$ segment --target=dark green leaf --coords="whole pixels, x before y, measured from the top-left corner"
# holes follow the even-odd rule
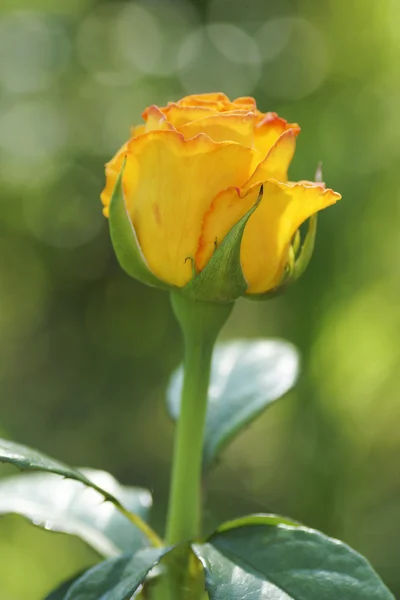
[[[293,345],[281,340],[238,340],[217,346],[213,356],[204,445],[204,461],[207,465],[214,460],[219,452],[231,439],[260,414],[272,403],[284,395],[294,384],[297,378],[299,367],[299,356]],[[183,372],[181,367],[172,377],[167,395],[168,410],[172,418],[176,420],[179,414],[180,398],[182,386]]]
[[[248,286],[242,271],[240,259],[240,254],[241,244],[245,228],[249,219],[256,209],[261,201],[263,193],[263,187],[262,184],[260,190],[257,200],[253,206],[231,229],[222,241],[216,248],[211,258],[204,269],[191,280],[183,289],[183,291],[198,300],[227,302],[232,301],[244,294]]]
[[[66,478],[81,482],[86,486],[95,490],[101,494],[105,499],[110,502],[136,526],[146,535],[153,545],[159,545],[160,541],[158,537],[152,529],[137,515],[132,513],[113,495],[86,477],[83,473],[76,469],[70,467],[33,449],[4,439],[0,439],[0,462],[11,464],[22,470],[39,471],[57,474]]]
[[[161,559],[169,550],[165,548],[148,548],[140,550],[134,556],[126,554],[105,561],[89,570],[71,586],[64,600],[129,600],[144,580],[151,569],[156,566]]]
[[[69,479],[78,481],[96,490],[113,503],[119,504],[119,502],[110,494],[92,482],[82,473],[78,470],[70,467],[61,462],[46,455],[32,448],[4,439],[0,439],[0,462],[11,464],[22,470],[39,471],[53,473]]]
[[[43,600],[64,600],[66,595],[66,594],[75,581],[77,581],[83,574],[82,572],[76,575],[64,582],[59,586],[48,594]]]
[[[125,164],[119,175],[114,188],[109,209],[109,215],[110,233],[113,247],[120,265],[130,276],[148,285],[160,287],[167,289],[170,287],[162,282],[151,272],[141,251],[135,230],[126,208],[123,192],[122,179]]]
[[[49,473],[42,474],[32,473],[0,479],[0,514],[13,513],[24,516],[38,526],[53,531],[62,532],[78,536],[103,556],[113,556],[129,550],[133,551],[149,544],[147,538],[112,505],[104,502],[104,498],[98,492],[72,480],[65,480],[56,475]],[[110,492],[130,511],[146,520],[152,503],[151,496],[147,490],[122,486],[108,473],[83,468],[80,472],[90,480]]]
[[[367,560],[346,545],[311,529],[282,525],[274,526],[261,524],[241,527],[214,534],[206,544],[193,545],[194,552],[203,564],[206,577],[206,587],[211,600],[304,600],[394,600],[393,596],[370,566]]]

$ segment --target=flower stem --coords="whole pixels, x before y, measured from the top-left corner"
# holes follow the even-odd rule
[[[170,496],[167,523],[166,540],[168,544],[175,544],[196,538],[200,534],[201,516],[201,482],[203,441],[212,352],[218,334],[230,314],[233,303],[228,304],[197,301],[178,293],[172,292],[171,298],[174,311],[182,329],[185,350],[184,367],[184,379],[182,392],[180,416],[178,422],[174,450]]]

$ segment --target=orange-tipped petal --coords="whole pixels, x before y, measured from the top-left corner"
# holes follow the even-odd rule
[[[203,132],[209,136],[213,140],[217,142],[228,141],[233,141],[241,144],[247,147],[253,147],[254,139],[254,115],[250,113],[243,114],[245,115],[228,114],[212,116],[190,122],[180,128],[180,132],[184,135],[185,138],[189,138]]]
[[[168,122],[167,118],[160,108],[155,105],[152,105],[146,109],[142,115],[146,122],[145,127],[145,132],[156,130],[172,130],[173,128],[172,124]]]
[[[188,123],[196,121],[211,116],[217,116],[219,115],[218,111],[213,108],[196,106],[195,107],[187,106],[182,106],[175,103],[170,103],[168,106],[161,109],[167,119],[178,131],[180,128]]]
[[[247,184],[249,186],[257,182],[262,182],[270,178],[273,178],[283,182],[287,180],[287,172],[295,152],[296,140],[296,133],[290,128],[280,136],[269,151],[266,157],[258,166]]]
[[[291,240],[301,223],[316,212],[335,202],[341,197],[331,190],[325,190],[324,185],[307,182],[287,183],[287,172],[295,150],[295,141],[300,129],[296,123],[289,123],[274,113],[260,113],[252,97],[239,97],[232,102],[224,93],[193,94],[165,107],[150,106],[143,113],[145,124],[134,127],[131,139],[106,166],[107,183],[101,197],[104,207],[103,212],[107,217],[110,198],[125,156],[127,158],[122,183],[127,208],[143,252],[151,270],[159,279],[182,288],[192,277],[192,263],[187,258],[194,258],[197,269],[203,270],[218,245],[237,222],[256,204],[262,183],[264,187],[263,198],[246,225],[241,246],[241,261],[244,274],[249,285],[247,292],[253,294],[268,292],[279,284],[287,261]]]
[[[300,128],[296,123],[292,124],[279,117],[276,113],[266,113],[255,128],[255,146],[265,157],[272,147],[283,133],[288,130],[292,130],[296,136],[300,132]]]
[[[234,143],[215,143],[207,135],[200,135],[187,141],[176,131],[154,131],[129,141],[123,181],[123,187],[127,208],[135,228],[142,251],[152,272],[163,281],[181,288],[192,278],[192,268],[188,257],[194,257],[198,245],[203,217],[218,192],[230,186],[242,186],[249,177],[258,159],[258,152]],[[108,184],[102,198],[106,205],[109,201],[109,188]]]
[[[310,182],[294,183],[284,183],[273,180],[264,182],[264,194],[262,202],[250,219],[244,233],[241,250],[241,259],[244,275],[249,284],[248,293],[261,293],[271,290],[279,284],[287,261],[289,247],[294,234],[303,222],[312,215],[334,203],[341,198],[339,194],[321,185]]]
[[[257,184],[248,189],[243,189],[231,187],[220,192],[214,199],[209,209],[204,217],[199,243],[195,257],[196,267],[199,271],[204,268],[210,259],[216,246],[221,242],[230,230],[249,210],[256,203],[261,186]]]
[[[127,154],[129,142],[126,142],[109,162],[105,164],[106,184],[100,196],[103,207],[103,214],[108,218],[108,206],[119,174],[123,166],[124,158]]]
[[[206,93],[189,95],[185,97],[178,101],[178,104],[182,106],[197,106],[201,105],[205,103],[216,103],[225,102],[230,103],[229,99],[224,93],[220,92],[214,93]]]
[[[241,108],[247,108],[250,110],[256,111],[257,109],[255,98],[247,96],[249,97],[239,97],[234,100],[233,103]]]
[[[213,108],[217,110],[222,113],[226,111],[234,110],[239,107],[235,103],[230,101],[226,95],[222,93],[218,93],[214,94],[200,94],[196,95],[188,96],[179,101],[178,104],[185,107],[206,107]]]
[[[283,183],[272,179],[263,184],[263,198],[255,213],[251,216],[244,232],[241,250],[241,263],[245,278],[249,285],[248,293],[263,293],[276,287],[280,281],[286,263],[290,243],[293,236],[302,223],[314,213],[336,202],[341,196],[321,185],[309,182],[295,183]],[[196,265],[198,269],[204,268],[214,251],[215,243],[219,244],[231,228],[257,201],[260,186],[258,183],[245,190],[231,188],[218,193],[204,219],[201,236],[196,255]]]

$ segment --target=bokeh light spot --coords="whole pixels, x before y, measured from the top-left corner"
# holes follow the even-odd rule
[[[113,3],[112,5],[104,4],[92,11],[80,25],[77,36],[77,50],[80,61],[93,78],[104,85],[118,86],[131,84],[141,76],[140,71],[127,61],[121,51],[121,43],[118,37],[117,23],[120,15],[126,5],[122,3]]]
[[[279,2],[269,2],[265,0],[260,1],[252,0],[248,1],[240,0],[210,0],[207,15],[210,22],[230,21],[245,27],[253,28],[254,24],[258,25],[265,20],[280,16],[284,16],[294,11],[292,4],[289,0],[279,0]]]
[[[186,93],[205,92],[220,90],[231,96],[247,95],[253,91],[259,79],[261,70],[261,58],[254,42],[246,32],[235,26],[228,24],[214,24],[210,26],[200,27],[187,36],[181,47],[179,56],[180,70],[180,79]]]
[[[227,23],[214,23],[207,26],[208,33],[211,40],[217,49],[227,58],[233,62],[241,64],[260,64],[260,54],[256,44],[248,34],[237,26]]]
[[[177,59],[180,46],[184,39],[197,23],[197,16],[188,3],[176,0],[146,0],[145,2],[126,4],[125,8],[121,10],[116,21],[116,35],[120,48],[121,55],[134,66],[142,72],[165,77],[174,73],[178,67]]]
[[[0,149],[5,153],[21,161],[27,161],[33,163],[37,163],[51,157],[60,150],[66,141],[67,134],[66,125],[56,107],[49,102],[37,100],[25,100],[14,103],[0,113]]]
[[[298,100],[311,94],[321,86],[328,72],[328,55],[325,41],[322,32],[310,22],[302,18],[286,18],[278,21],[280,27],[284,32],[284,38],[290,32],[286,45],[277,55],[274,60],[268,60],[264,65],[261,84],[266,93],[271,97],[294,100]],[[263,49],[263,42],[262,38],[266,25],[264,25],[257,37],[260,47],[261,53],[267,52],[267,59],[269,49]]]
[[[292,31],[293,19],[287,18],[277,18],[266,21],[258,30],[255,35],[255,41],[256,41],[262,57],[265,62],[275,59],[284,49],[290,41],[290,36]]]
[[[397,102],[392,102],[396,95],[391,78],[389,83],[380,77],[376,82],[359,88],[348,87],[334,97],[324,112],[320,116],[319,125],[320,141],[323,148],[324,156],[329,163],[349,172],[361,174],[370,174],[387,167],[391,160],[398,159],[399,154],[398,141],[398,132],[400,125],[400,119]],[[373,125],[373,138],[371,138],[371,128],[365,125],[369,122]]]
[[[33,92],[46,89],[60,73],[66,65],[69,54],[69,43],[66,35],[56,18],[33,11],[17,11],[0,17],[0,82],[9,90],[15,92]]]
[[[145,8],[137,4],[127,4],[119,13],[115,23],[115,31],[120,53],[139,70],[145,72],[152,72],[155,66],[160,59],[162,48],[160,27],[155,17]]]

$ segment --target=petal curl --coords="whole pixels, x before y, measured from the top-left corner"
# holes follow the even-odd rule
[[[290,128],[280,136],[271,148],[265,158],[257,167],[247,185],[249,186],[257,182],[262,182],[268,179],[273,178],[283,182],[287,181],[287,173],[291,162],[295,152],[296,142],[296,133]]]
[[[201,94],[193,95],[185,97],[178,102],[179,106],[197,107],[195,106],[214,108],[220,112],[224,112],[228,110],[235,110],[237,107],[233,101],[232,103],[225,94],[221,93],[207,93]]]
[[[215,245],[220,243],[235,224],[247,213],[257,200],[258,194],[261,186],[257,184],[248,189],[241,189],[238,187],[231,187],[220,192],[215,197],[203,219],[201,235],[195,257],[196,267],[199,271],[203,269],[210,259],[215,249]]]
[[[253,147],[254,141],[254,126],[255,116],[249,112],[241,115],[225,113],[196,120],[186,124],[179,129],[186,139],[190,138],[202,132],[206,134],[213,140],[217,142],[228,141],[233,141],[248,147]]]
[[[167,119],[178,131],[180,128],[188,123],[196,121],[211,116],[218,116],[219,114],[216,109],[202,106],[182,106],[175,103],[169,103],[168,106],[161,109]],[[147,108],[144,114],[147,114]]]
[[[191,261],[185,261],[187,257],[194,257],[198,245],[203,217],[218,192],[230,186],[242,186],[249,177],[259,159],[257,152],[234,143],[215,143],[207,135],[200,135],[187,141],[176,131],[153,131],[132,140],[128,143],[127,160],[124,173],[123,186],[127,207],[136,231],[141,248],[151,270],[156,276],[170,284],[182,287],[192,278]],[[115,161],[110,168],[113,174],[116,167]]]
[[[152,105],[146,109],[142,115],[145,120],[144,132],[147,132],[155,130],[173,130],[173,125],[167,120],[166,116],[160,108],[155,105]]]
[[[202,231],[196,256],[196,265],[199,270],[203,269],[211,257],[214,250],[216,240],[221,241],[233,226],[256,202],[261,183],[271,178],[283,181],[287,181],[287,171],[295,150],[295,134],[290,130],[281,135],[264,160],[260,163],[242,190],[233,188],[222,191],[213,201],[203,221]]]
[[[257,111],[256,100],[252,97],[249,96],[245,97],[239,97],[234,100],[233,101],[234,104],[239,106],[241,108],[247,108],[256,112]]]
[[[208,93],[194,94],[184,97],[177,102],[183,106],[196,106],[198,102],[230,102],[229,98],[224,93],[220,92],[211,92],[213,93]]]
[[[108,208],[115,185],[123,164],[124,158],[127,154],[129,142],[126,142],[117,152],[111,160],[105,165],[106,183],[105,187],[101,193],[100,197],[103,205],[103,212],[104,216],[108,217]]]
[[[241,247],[241,262],[244,275],[249,284],[248,293],[262,293],[270,290],[279,284],[287,259],[289,247],[293,236],[302,223],[313,214],[339,200],[341,196],[329,189],[325,189],[323,185],[310,182],[292,183],[284,183],[271,179],[264,183],[264,192],[262,201],[246,226]],[[216,239],[219,243],[231,228],[256,202],[260,185],[256,183],[246,190],[232,189],[226,190],[217,195],[204,219],[200,241],[196,256],[197,268],[203,268],[212,254]]]
[[[248,293],[261,293],[272,289],[279,284],[287,259],[290,243],[295,233],[302,223],[313,214],[333,204],[342,197],[331,189],[325,189],[324,185],[309,182],[293,183],[283,183],[272,179],[264,183],[264,195],[263,200],[249,221],[244,233],[241,251],[242,268],[246,279],[249,283]]]
[[[300,127],[295,123],[289,123],[285,120],[281,118],[275,113],[266,113],[256,126],[255,131],[255,146],[265,157],[269,151],[283,133],[288,130],[292,130],[296,136],[297,136],[300,131]]]

